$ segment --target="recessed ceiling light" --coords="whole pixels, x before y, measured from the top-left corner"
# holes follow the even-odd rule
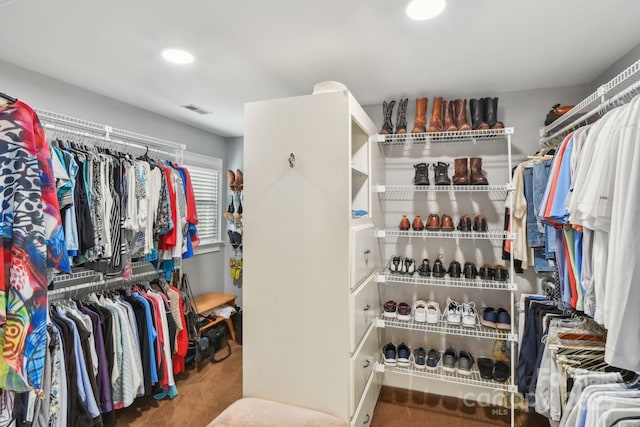
[[[162,51],[162,55],[164,59],[170,62],[183,65],[192,63],[194,60],[194,56],[190,53],[181,49],[169,48]]]
[[[407,5],[406,12],[409,17],[415,20],[427,20],[435,17],[442,13],[446,6],[445,0],[413,0]]]

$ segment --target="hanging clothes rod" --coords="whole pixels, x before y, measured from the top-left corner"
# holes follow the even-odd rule
[[[540,133],[541,139],[541,143],[544,143],[551,138],[550,133],[555,135],[559,132],[553,130],[557,129],[573,117],[580,116],[591,111],[606,101],[605,97],[614,94],[613,90],[623,91],[625,87],[630,85],[634,79],[640,79],[640,59],[634,63],[605,84],[601,85],[597,90],[577,104],[568,112],[549,125],[541,129]]]
[[[142,280],[151,277],[157,277],[159,272],[154,270],[132,274],[131,279],[126,281],[123,277],[117,277],[106,279],[107,280],[102,279],[84,283],[58,288],[48,291],[47,294],[49,301],[54,301],[67,298],[72,298],[82,294],[100,291],[109,290],[115,288],[132,284],[136,281]]]
[[[602,115],[608,111],[613,107],[629,103],[624,98],[628,97],[634,94],[640,92],[640,81],[637,82],[628,87],[624,90],[618,93],[611,98],[590,111],[581,116],[551,135],[541,140],[541,144],[546,145],[557,137],[564,136],[572,130],[578,125],[584,122],[595,115]]]
[[[89,121],[41,109],[35,108],[35,112],[43,123],[55,123],[60,124],[74,128],[86,130],[100,134],[108,140],[113,140],[113,138],[120,140],[135,142],[139,144],[152,145],[159,147],[164,147],[182,151],[186,150],[186,145],[149,136]]]
[[[181,151],[179,150],[173,153],[155,148],[146,146],[131,142],[107,137],[78,129],[68,128],[62,125],[54,123],[48,123],[44,122],[43,126],[46,130],[50,130],[54,132],[58,132],[77,136],[95,141],[99,141],[106,144],[115,146],[116,145],[121,145],[127,147],[132,147],[144,151],[148,150],[151,151],[175,158],[181,158]]]

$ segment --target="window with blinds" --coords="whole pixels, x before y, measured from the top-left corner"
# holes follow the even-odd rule
[[[199,237],[202,245],[220,242],[219,229],[219,193],[220,169],[208,168],[186,164],[190,174],[197,207],[198,223],[197,228]]]

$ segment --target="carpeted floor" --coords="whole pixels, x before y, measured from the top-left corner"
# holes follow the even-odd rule
[[[116,412],[116,427],[204,427],[228,406],[242,396],[242,347],[230,341],[232,346],[232,353],[229,358],[219,364],[204,363],[201,370],[192,369],[176,376],[176,382],[178,389],[178,395],[172,400],[166,399],[159,402],[150,397],[135,399],[133,406]],[[217,356],[222,357],[227,350],[222,350]]]
[[[117,418],[116,427],[204,427],[234,401],[242,397],[242,347],[232,342],[232,355],[226,360],[218,364],[205,363],[200,371],[190,370],[176,377],[179,394],[172,400],[157,401],[150,397],[136,399],[131,407],[116,412]],[[388,387],[383,388],[370,427],[421,427],[425,426],[468,427],[508,426],[510,422],[509,412],[503,408],[464,405],[463,400]],[[549,425],[546,418],[536,415],[516,412],[516,426],[544,427]]]

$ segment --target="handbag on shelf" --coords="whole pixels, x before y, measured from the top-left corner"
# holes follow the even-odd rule
[[[567,105],[555,104],[548,113],[544,123],[546,127],[562,116],[571,110],[575,106],[571,105]]]

